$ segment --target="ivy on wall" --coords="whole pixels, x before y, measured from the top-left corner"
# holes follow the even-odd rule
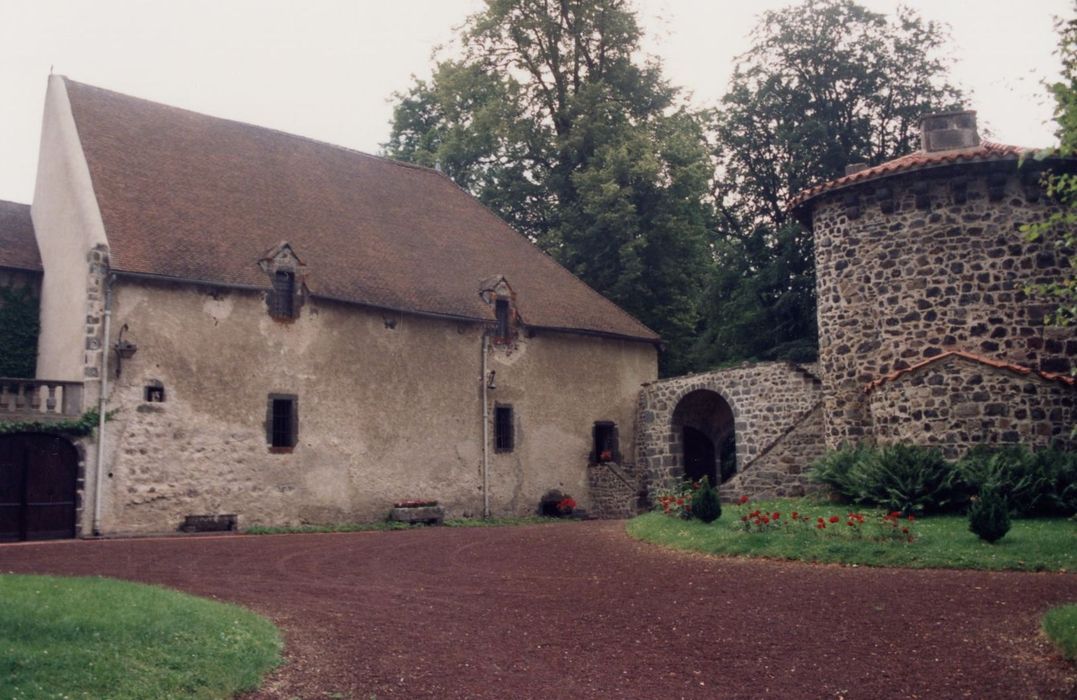
[[[29,432],[40,432],[78,437],[85,436],[93,434],[99,423],[99,414],[96,407],[88,410],[77,418],[71,420],[51,422],[38,421],[8,422],[0,421],[0,435],[5,434]],[[115,411],[106,412],[106,421],[111,420]]]
[[[35,376],[38,337],[39,331],[39,300],[29,287],[0,287],[0,377],[31,378]]]

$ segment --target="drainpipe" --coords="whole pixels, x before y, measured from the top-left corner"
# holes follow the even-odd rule
[[[97,457],[96,461],[92,529],[93,535],[100,536],[100,520],[102,496],[102,474],[104,470],[104,448],[106,413],[106,397],[108,386],[109,364],[109,346],[112,297],[112,283],[115,275],[109,275],[105,277],[104,291],[105,297],[102,346],[103,350],[101,367],[100,388],[98,403]]]
[[[484,326],[482,337],[482,351],[480,380],[482,401],[482,481],[483,503],[483,518],[490,518],[490,503],[488,485],[488,467],[489,417],[487,375],[487,358],[489,338]]]

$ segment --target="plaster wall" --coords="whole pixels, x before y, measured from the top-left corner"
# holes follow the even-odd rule
[[[967,167],[894,177],[822,197],[812,210],[815,239],[821,376],[825,389],[826,440],[829,448],[874,435],[873,413],[863,389],[873,379],[953,349],[1053,372],[1069,372],[1077,355],[1077,343],[1069,331],[1043,325],[1052,304],[1031,292],[1029,286],[1061,280],[1068,261],[1049,244],[1028,241],[1020,226],[1046,218],[1054,210],[1036,186],[1036,177],[1020,177],[1013,163],[991,169]]]
[[[134,356],[123,363],[108,404],[119,412],[108,425],[102,531],[109,533],[173,532],[187,515],[238,514],[240,527],[384,519],[394,499],[438,498],[452,517],[481,515],[481,325],[420,317],[311,299],[294,322],[282,323],[268,317],[263,294],[179,284],[134,282],[121,277],[114,288],[113,339],[126,326],[124,337],[139,346]],[[488,369],[496,371],[496,389],[489,393],[491,422],[495,403],[513,405],[516,447],[512,453],[489,453],[491,511],[494,515],[533,514],[544,491],[557,487],[588,508],[587,465],[593,422],[607,419],[630,427],[640,384],[656,377],[656,350],[649,344],[575,335],[542,333],[489,351]],[[298,443],[291,454],[274,454],[267,448],[266,412],[268,393],[298,395]],[[144,403],[144,386],[153,379],[165,385],[164,403]]]
[[[62,76],[50,76],[45,103],[36,184],[31,213],[44,271],[41,289],[41,324],[37,368],[38,378],[69,381],[96,380],[95,369],[100,363],[100,346],[90,347],[86,343],[97,337],[101,303],[101,276],[107,266],[107,240]],[[87,405],[96,400],[99,388],[91,381],[83,395]]]

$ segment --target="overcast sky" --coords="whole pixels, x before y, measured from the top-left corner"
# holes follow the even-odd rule
[[[388,136],[392,92],[407,89],[413,75],[428,76],[433,48],[452,39],[454,29],[483,4],[479,0],[0,0],[0,198],[29,203],[33,190],[44,92],[50,68],[75,80],[188,109],[270,127],[369,152],[376,152]],[[1028,146],[1052,144],[1051,105],[1039,81],[1057,75],[1053,16],[1070,16],[1071,0],[908,0],[925,17],[950,24],[955,81],[974,93],[971,103],[994,140]],[[734,57],[749,47],[747,36],[761,10],[789,6],[789,0],[636,0],[650,52],[664,60],[667,77],[693,94],[697,105],[715,104],[726,88]],[[890,0],[860,0],[866,7],[889,13],[899,4]]]

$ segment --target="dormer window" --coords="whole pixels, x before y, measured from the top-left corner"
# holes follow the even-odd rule
[[[288,243],[283,242],[265,254],[259,262],[261,269],[269,276],[270,288],[266,298],[269,315],[276,320],[289,321],[298,318],[305,290],[306,266],[298,257]]]
[[[480,296],[484,302],[492,306],[494,315],[494,326],[487,331],[496,345],[512,347],[522,321],[517,311],[515,294],[505,278],[501,274],[483,281],[480,287]]]
[[[291,271],[279,270],[274,273],[271,290],[268,302],[270,315],[279,319],[294,319],[297,315],[295,272]]]
[[[510,337],[510,318],[511,306],[508,299],[497,299],[495,303],[496,329],[495,335],[498,340],[505,341]]]

